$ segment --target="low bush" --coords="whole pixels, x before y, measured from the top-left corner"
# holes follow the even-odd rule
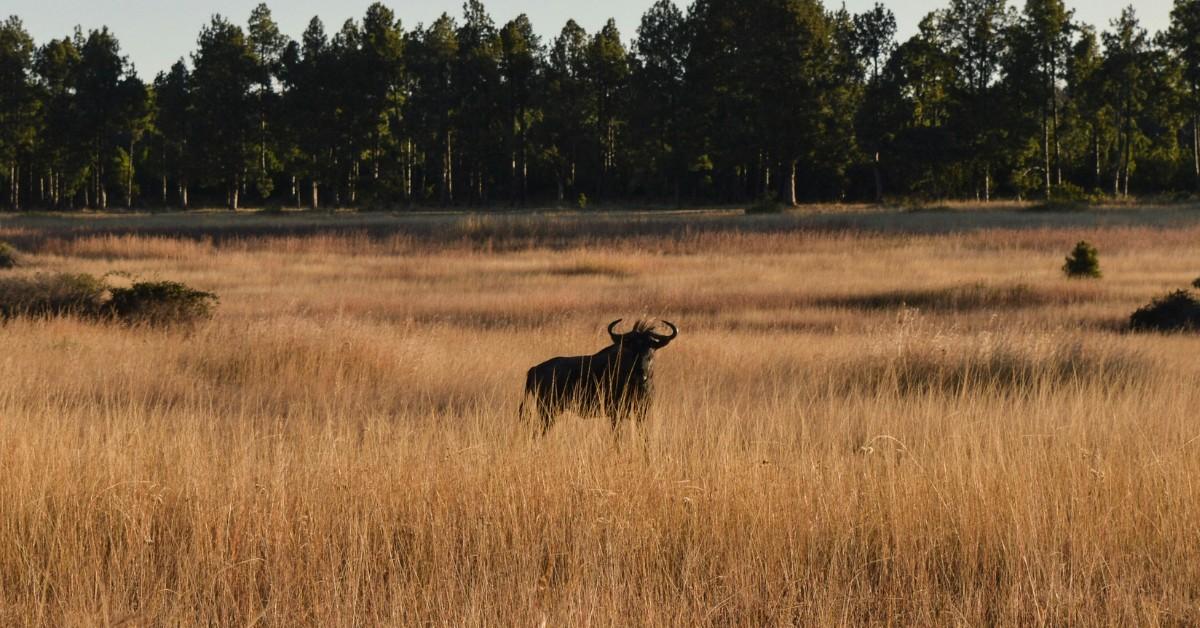
[[[17,256],[17,252],[12,246],[5,242],[0,242],[0,269],[10,269],[18,266]]]
[[[1080,241],[1067,257],[1062,271],[1070,278],[1100,278],[1102,274],[1099,263],[1097,249],[1086,241]]]
[[[1139,331],[1200,331],[1200,301],[1188,290],[1178,290],[1158,299],[1133,313],[1130,319],[1130,328]]]
[[[177,282],[134,282],[130,287],[113,287],[105,280],[89,274],[56,273],[29,276],[0,278],[0,317],[6,319],[23,316],[34,317],[74,316],[156,326],[187,325],[210,317],[217,300],[216,295],[196,290]]]
[[[137,282],[126,288],[110,288],[111,297],[105,307],[115,318],[129,323],[162,326],[193,323],[211,317],[217,298],[215,294],[197,290],[178,282],[163,281],[159,282]]]
[[[1196,278],[1192,283],[1192,287],[1195,288],[1200,289],[1200,278]]]
[[[774,195],[769,195],[759,199],[756,203],[748,207],[744,211],[746,215],[774,214],[784,213],[785,207]]]
[[[88,274],[57,273],[18,277],[7,277],[0,280],[0,316],[7,318],[19,316],[58,316],[62,315],[95,316],[100,315],[107,296],[108,286],[104,281]]]

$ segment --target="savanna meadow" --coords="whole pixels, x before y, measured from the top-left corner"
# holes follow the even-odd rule
[[[650,0],[495,2],[496,19],[481,0],[259,3],[255,0],[5,0],[0,19],[0,627],[321,627],[1200,626],[1200,0],[1147,0],[1122,8],[1107,0]]]
[[[1055,213],[1011,205],[987,210],[964,205],[919,211],[835,208],[756,216],[726,211],[528,214],[240,214],[5,215],[0,226],[18,265],[0,275],[0,298],[61,273],[99,277],[113,294],[134,282],[175,281],[219,296],[208,315],[183,324],[100,316],[7,314],[0,333],[0,619],[3,626],[349,625],[1193,625],[1200,620],[1199,337],[1131,331],[1130,313],[1200,275],[1200,216],[1193,207],[1119,207]],[[552,356],[589,354],[609,344],[606,324],[640,317],[670,319],[680,335],[656,357],[654,406],[637,429],[566,413],[545,436],[518,412],[527,368]],[[1103,278],[1070,279],[1063,258],[1080,239],[1096,247]]]

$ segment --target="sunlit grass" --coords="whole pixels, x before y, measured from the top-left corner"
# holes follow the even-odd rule
[[[25,252],[23,273],[123,271],[146,278],[178,280],[222,296],[215,319],[191,330],[129,328],[62,318],[11,320],[0,332],[0,625],[793,625],[1193,624],[1200,621],[1199,338],[1124,333],[1121,326],[1133,309],[1200,274],[1196,219],[1168,228],[1156,214],[1106,227],[1089,213],[1073,224],[1011,224],[987,231],[929,228],[962,220],[958,210],[912,217],[865,212],[823,215],[824,227],[786,216],[773,223],[727,216],[689,232],[686,217],[571,218],[568,226],[537,217],[366,218],[378,231],[211,233],[195,233],[99,234],[82,221],[6,228]],[[524,370],[547,357],[598,351],[609,320],[657,315],[679,323],[682,335],[658,357],[657,406],[648,425],[612,439],[605,421],[565,418],[542,440],[517,415]],[[1106,279],[1084,286],[1061,277],[1062,256],[1083,236],[1098,245]],[[828,229],[834,221],[887,220],[895,229]]]

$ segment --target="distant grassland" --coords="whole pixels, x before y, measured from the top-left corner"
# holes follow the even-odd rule
[[[222,296],[216,318],[192,331],[133,328],[65,319],[8,321],[0,335],[0,626],[117,625],[548,625],[1195,625],[1200,619],[1200,337],[1127,334],[1123,324],[1135,308],[1200,276],[1200,213],[1192,208],[1115,208],[1064,214],[957,206],[935,211],[878,211],[856,208],[749,218],[727,211],[582,214],[0,216],[0,236],[25,252],[19,273],[121,271],[145,278],[178,280]],[[540,441],[516,417],[524,371],[547,357],[597,351],[609,320],[658,315],[680,324],[681,337],[658,357],[657,407],[643,429],[611,438],[606,421],[565,419]],[[1062,257],[1081,238],[1098,245],[1105,280],[1075,282],[1061,277]]]

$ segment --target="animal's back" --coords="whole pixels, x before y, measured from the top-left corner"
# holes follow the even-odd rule
[[[587,371],[591,356],[577,356],[575,357],[556,357],[535,366],[528,370],[526,386],[530,389],[556,381],[560,383],[581,377]]]

